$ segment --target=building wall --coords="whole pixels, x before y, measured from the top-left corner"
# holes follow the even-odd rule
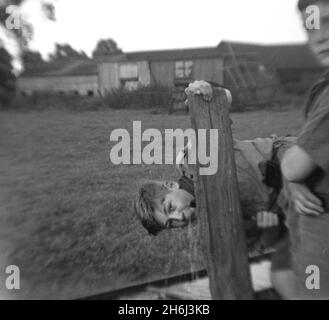
[[[152,84],[167,87],[171,87],[174,85],[175,69],[175,61],[151,61],[150,64],[151,78]]]
[[[93,91],[94,96],[98,94],[98,75],[93,75],[91,76],[52,76],[26,77],[22,77],[18,79],[18,85],[19,91],[29,94],[34,92],[47,91],[61,92],[70,93],[76,92],[82,95],[87,95],[89,91]]]
[[[100,91],[102,95],[114,89],[119,89],[125,79],[120,79],[120,66],[124,65],[135,64],[138,68],[138,78],[135,79],[141,85],[145,86],[150,85],[157,85],[167,87],[173,87],[175,84],[175,65],[176,61],[171,60],[165,61],[144,61],[130,62],[126,61],[122,62],[104,62],[99,64],[99,75]],[[223,59],[219,58],[207,58],[203,59],[199,59],[193,60],[193,72],[191,80],[200,80],[202,79],[219,83],[219,84],[223,84],[224,80],[223,67]]]
[[[191,59],[193,62],[193,72],[191,80],[206,80],[215,82],[223,85],[224,78],[223,71],[223,59],[219,58],[205,58],[203,59]],[[159,84],[157,85],[172,87],[175,83],[175,61],[153,61],[150,63],[151,75],[151,79],[153,84]]]
[[[303,68],[288,68],[284,69],[277,69],[276,71],[280,79],[281,83],[285,83],[303,81],[309,79],[309,84],[311,85],[322,75],[325,70],[322,68],[315,68],[311,69]]]
[[[115,62],[116,63],[101,63],[98,65],[99,79],[99,87],[101,95],[105,95],[108,92],[114,89],[118,89],[120,87],[119,70],[119,64]]]
[[[201,80],[212,81],[222,85],[224,82],[223,67],[224,67],[223,63],[223,59],[217,58],[211,58],[207,59],[199,59],[194,61],[193,79],[197,80]]]
[[[127,79],[120,79],[120,67],[126,65],[137,65],[138,74],[136,79],[130,79],[130,81],[134,81],[138,82],[138,84],[143,86],[147,86],[151,84],[151,77],[150,73],[149,64],[147,61],[129,62],[123,61],[125,62],[110,62],[100,63],[98,67],[99,74],[99,78],[100,90],[101,94],[104,95],[112,90],[119,89],[123,82]]]
[[[150,85],[151,83],[151,79],[149,63],[146,61],[139,61],[141,62],[137,62],[138,70],[138,80],[141,85],[146,86]]]

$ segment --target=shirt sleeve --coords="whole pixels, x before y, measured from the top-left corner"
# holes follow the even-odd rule
[[[305,152],[309,154],[315,163],[326,172],[329,172],[329,89],[326,89],[326,92],[320,96],[317,105],[310,112],[307,120],[298,138],[297,143]]]

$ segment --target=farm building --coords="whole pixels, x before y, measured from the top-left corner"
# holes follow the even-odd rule
[[[24,71],[22,75],[18,79],[18,87],[21,94],[31,94],[35,92],[54,92],[61,93],[93,96],[98,94],[98,80],[97,65],[95,61],[88,59],[81,60],[71,59],[65,59],[65,61],[58,63],[47,63],[37,68]]]
[[[114,90],[120,89],[133,90],[143,86],[150,86],[165,87],[172,91],[174,109],[184,107],[185,94],[184,90],[188,83],[194,80],[206,80],[223,85],[233,90],[237,89],[240,94],[233,94],[237,101],[239,96],[243,101],[258,100],[256,88],[266,83],[265,79],[272,81],[271,76],[264,77],[265,71],[260,72],[259,61],[254,53],[246,53],[232,54],[215,47],[203,48],[131,52],[102,57],[96,60],[86,59],[81,60],[69,59],[58,63],[47,63],[37,68],[25,71],[18,79],[18,87],[20,92],[26,94],[42,91],[51,91],[59,93],[73,93],[81,95],[94,95],[99,93],[103,96]]]
[[[273,80],[268,74],[264,77],[266,70],[261,71],[255,54],[249,53],[234,54],[221,52],[218,48],[211,47],[209,48],[203,48],[172,50],[151,51],[141,52],[132,52],[100,58],[98,63],[100,94],[105,95],[113,90],[124,88],[128,90],[132,90],[142,86],[157,86],[171,88],[173,93],[174,109],[184,107],[184,88],[193,80],[204,80],[213,82],[227,87],[232,90],[239,89],[240,95],[235,94],[234,97],[238,97],[242,100],[247,101],[254,101],[259,99],[259,93],[256,89],[268,81],[272,84]]]
[[[255,64],[255,54],[237,54],[233,58],[231,54],[223,54],[216,48],[210,48],[205,48],[136,52],[126,53],[103,58],[98,62],[100,82],[100,90],[103,95],[109,91],[123,87],[127,89],[134,89],[141,85],[154,85],[168,87],[173,87],[179,85],[188,83],[196,79],[203,79],[225,85],[225,80],[224,71],[229,71],[237,67],[237,64]],[[232,70],[232,76],[239,84],[239,78]],[[241,72],[247,72],[246,70]]]
[[[96,60],[88,59],[67,59],[60,64],[45,64],[32,70],[27,70],[18,78],[18,87],[21,92],[27,94],[40,91],[52,91],[60,93],[72,93],[82,95],[94,95],[99,94],[103,96],[114,90],[121,89],[133,90],[143,86],[153,86],[164,87],[172,90],[174,104],[181,108],[185,99],[184,90],[187,84],[194,80],[205,80],[215,82],[228,88],[232,91],[234,102],[238,104],[252,104],[265,102],[270,100],[279,84],[291,84],[302,90],[307,89],[323,70],[305,44],[287,45],[261,45],[223,41],[216,47],[136,52],[124,53],[101,57]]]
[[[238,55],[244,53],[255,54],[258,60],[264,68],[277,76],[278,80],[281,84],[294,84],[302,90],[307,88],[323,73],[324,69],[317,60],[310,50],[307,44],[292,44],[270,45],[262,45],[237,42],[221,41],[217,48],[222,54],[236,54]]]

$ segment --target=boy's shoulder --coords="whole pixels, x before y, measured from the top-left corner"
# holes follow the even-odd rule
[[[326,174],[323,180],[327,181],[326,188],[328,187],[329,169],[328,162],[329,146],[328,141],[329,137],[329,133],[328,129],[329,125],[329,77],[327,74],[323,80],[319,82],[312,88],[306,109],[306,121],[301,129],[297,142],[298,146],[306,152],[313,160]]]
[[[319,81],[314,84],[309,93],[309,94],[306,106],[306,116],[308,117],[312,116],[313,113],[321,111],[327,111],[327,109],[329,113],[329,103],[328,105],[329,97],[329,70]]]

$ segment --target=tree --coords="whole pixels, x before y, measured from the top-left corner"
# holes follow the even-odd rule
[[[6,8],[10,5],[14,5],[19,6],[22,2],[24,0],[2,0],[0,3],[0,23],[3,25],[5,25],[5,21],[6,21],[8,17],[8,13],[6,12]]]
[[[21,50],[24,50],[27,46],[29,42],[33,37],[33,27],[31,23],[25,19],[24,20],[24,15],[21,14],[21,8],[23,3],[30,0],[0,0],[0,23],[7,31],[9,33],[16,38],[16,40]],[[39,0],[40,5],[40,9],[43,15],[50,20],[54,21],[56,20],[55,13],[55,9],[54,5],[46,0]]]
[[[11,63],[11,57],[4,47],[0,48],[0,105],[3,105],[9,102],[15,91],[15,77]]]
[[[93,52],[92,54],[93,58],[102,56],[106,56],[115,54],[122,53],[122,51],[118,46],[116,42],[112,39],[102,39],[98,41],[96,47]]]
[[[24,67],[24,69],[32,69],[41,65],[45,63],[40,53],[36,51],[26,50],[22,53],[22,60]]]
[[[68,44],[60,44],[56,43],[55,46],[55,51],[54,53],[49,55],[50,61],[57,61],[62,60],[68,58],[87,58],[87,57],[86,53],[82,51],[78,51],[73,48]]]
[[[41,7],[44,14],[48,19],[52,21],[56,21],[55,10],[54,4],[46,2],[42,2]]]
[[[33,27],[31,23],[25,20],[20,11],[22,6],[23,2],[32,0],[0,0],[0,36],[2,36],[6,39],[11,38],[16,42],[21,53],[27,50],[29,41],[33,38]],[[12,62],[12,58],[5,47],[5,42],[0,37],[0,100],[1,104],[9,102],[10,98],[13,97],[15,90],[15,77]],[[49,19],[55,21],[55,10],[54,5],[45,0],[39,0],[41,12]],[[33,59],[38,59],[35,54]]]

